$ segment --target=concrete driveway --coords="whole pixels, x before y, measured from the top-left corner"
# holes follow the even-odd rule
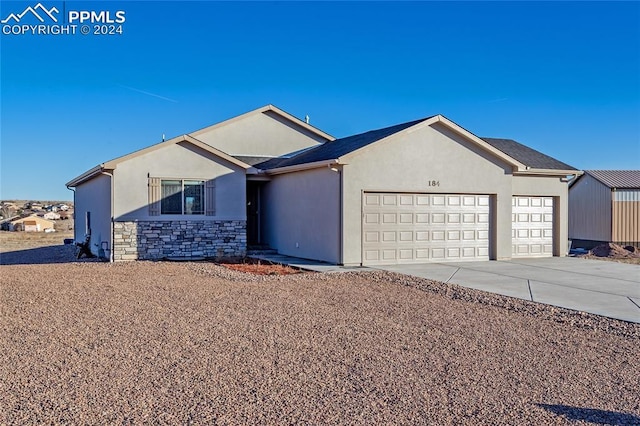
[[[444,263],[380,266],[376,268],[430,279],[500,294],[623,320],[640,324],[640,265],[632,265],[613,262],[564,257],[566,258],[553,258],[476,262]]]

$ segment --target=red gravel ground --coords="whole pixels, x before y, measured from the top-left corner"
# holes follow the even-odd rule
[[[48,263],[38,251],[42,264],[11,264],[9,253],[0,256],[0,383],[0,424],[299,424],[511,424],[552,425],[640,424],[640,326],[444,284],[382,272],[335,274],[299,274],[284,276],[258,276],[234,271],[209,263],[138,262],[114,264],[90,262]],[[57,248],[56,262],[69,248]]]

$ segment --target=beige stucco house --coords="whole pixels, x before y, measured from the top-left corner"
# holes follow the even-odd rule
[[[167,141],[99,165],[70,181],[67,186],[75,189],[76,240],[82,240],[89,234],[94,252],[114,260],[242,256],[250,245],[269,246],[282,254],[346,265],[502,259],[515,257],[564,256],[567,249],[567,181],[581,173],[572,167],[512,140],[480,138],[440,115],[344,138],[337,139],[275,107],[270,105],[229,120]]]
[[[55,223],[52,221],[38,216],[34,214],[34,215],[29,216],[13,220],[9,224],[8,230],[12,231],[41,232],[51,228],[51,230],[55,229]]]

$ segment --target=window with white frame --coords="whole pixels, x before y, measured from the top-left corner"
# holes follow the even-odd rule
[[[149,177],[149,214],[153,216],[160,215],[215,215],[215,180],[206,181],[202,180],[153,178]]]

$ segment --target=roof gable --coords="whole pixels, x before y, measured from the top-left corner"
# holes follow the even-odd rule
[[[269,104],[264,106],[240,115],[189,133],[194,136],[195,136],[227,125],[241,120],[248,117],[263,113],[273,113],[289,121],[293,124],[309,131],[327,140],[334,140],[334,137],[311,125],[303,121],[281,109],[271,104]]]
[[[575,168],[540,152],[512,140],[506,139],[480,138],[445,117],[441,115],[433,116],[355,135],[328,142],[299,154],[286,158],[276,158],[260,163],[254,164],[256,168],[273,172],[277,169],[291,170],[308,165],[313,166],[329,161],[337,161],[354,152],[403,131],[411,132],[418,129],[422,126],[430,126],[436,123],[440,123],[471,141],[487,152],[511,165],[517,173],[565,174],[564,172],[578,171]]]
[[[313,147],[334,139],[333,137],[303,121],[271,105],[263,107],[211,126],[189,133],[203,142],[231,155],[253,157],[259,156],[270,157],[276,157],[305,148]]]
[[[251,166],[215,148],[208,145],[189,135],[182,135],[134,152],[100,164],[68,182],[65,186],[70,187],[74,187],[93,178],[106,171],[111,171],[116,169],[117,165],[124,162],[137,157],[159,150],[168,146],[183,143],[189,143],[230,163],[245,169],[250,169]]]
[[[415,125],[429,118],[422,119],[396,125],[330,141],[301,153],[290,158],[275,158],[255,165],[257,168],[265,170],[331,160],[336,159]]]

